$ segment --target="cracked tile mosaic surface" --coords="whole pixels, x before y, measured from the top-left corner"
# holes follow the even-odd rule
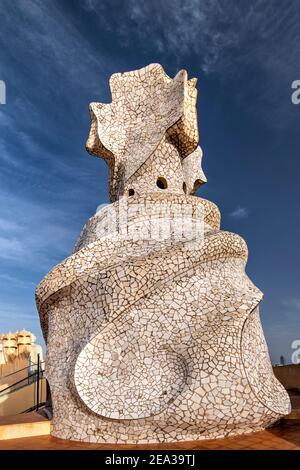
[[[71,256],[52,269],[37,288],[36,298],[47,346],[46,374],[50,384],[54,411],[52,434],[57,437],[91,442],[135,443],[203,439],[246,433],[267,427],[291,409],[288,395],[273,374],[259,316],[259,304],[263,295],[244,273],[248,252],[244,240],[235,234],[220,230],[220,212],[214,203],[192,195],[206,179],[201,167],[202,152],[198,144],[198,131],[196,111],[196,79],[188,80],[186,71],[179,72],[174,79],[169,78],[160,65],[154,64],[137,71],[113,75],[110,81],[112,100],[110,104],[91,103],[91,129],[87,144],[88,151],[107,160],[110,170],[110,195],[112,204],[99,210],[85,225]],[[190,209],[191,220],[203,217],[203,237],[191,245],[184,239],[169,236],[163,239],[147,237],[134,239],[122,236],[123,222],[120,217],[125,200],[127,213],[126,225],[134,230],[149,227],[154,209],[162,216],[167,213],[173,228],[178,223],[173,208]],[[110,212],[116,215],[117,223],[111,225]]]

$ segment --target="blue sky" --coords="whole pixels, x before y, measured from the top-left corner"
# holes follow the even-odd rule
[[[298,0],[248,0],[166,0],[162,1],[118,0],[1,0],[0,57],[0,80],[5,80],[7,92],[6,105],[0,105],[0,332],[27,327],[42,341],[34,298],[34,287],[53,266],[69,255],[83,225],[100,203],[108,202],[107,183],[108,172],[104,162],[88,155],[84,149],[89,127],[88,103],[92,101],[110,102],[108,79],[112,73],[136,69],[153,62],[160,62],[171,77],[181,68],[187,68],[190,77],[198,77],[198,107],[200,142],[204,152],[203,165],[208,181],[198,194],[217,203],[222,213],[222,228],[244,236],[249,248],[248,275],[266,295],[261,307],[262,322],[273,361],[277,361],[282,353],[289,362],[292,353],[291,342],[300,338],[300,290],[299,210],[300,188],[299,181],[300,107],[291,103],[291,83],[300,78],[300,4]]]

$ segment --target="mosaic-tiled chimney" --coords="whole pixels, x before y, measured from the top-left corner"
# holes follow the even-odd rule
[[[247,246],[238,235],[220,230],[220,215],[216,204],[195,196],[196,191],[206,180],[201,165],[202,152],[198,144],[198,131],[196,109],[196,79],[189,80],[183,69],[172,80],[157,63],[136,71],[113,75],[110,80],[112,102],[108,104],[94,103],[90,104],[91,128],[87,144],[87,152],[105,159],[109,166],[110,176],[109,188],[111,204],[98,210],[84,227],[72,255],[52,269],[37,288],[37,303],[47,347],[46,375],[50,384],[53,403],[52,435],[62,438],[91,442],[136,443],[205,439],[244,433],[265,428],[290,411],[288,394],[274,377],[260,321],[258,307],[263,295],[246,276]]]

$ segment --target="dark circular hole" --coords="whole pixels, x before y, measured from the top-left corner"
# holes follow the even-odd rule
[[[187,189],[186,184],[187,183],[183,182],[183,190],[185,194],[187,193]]]
[[[161,177],[158,178],[156,183],[158,188],[162,189],[166,189],[167,187],[167,182],[165,178]]]
[[[133,196],[135,193],[134,188],[133,190],[132,188],[128,190],[128,194],[129,196]]]

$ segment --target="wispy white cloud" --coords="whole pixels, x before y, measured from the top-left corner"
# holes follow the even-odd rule
[[[250,2],[237,2],[233,0],[172,0],[144,2],[137,0],[130,0],[116,12],[115,18],[108,22],[104,10],[103,1],[95,0],[83,0],[83,4],[97,16],[103,27],[114,30],[116,34],[130,36],[130,27],[145,40],[145,47],[154,46],[163,50],[167,53],[176,51],[177,55],[182,56],[190,52],[201,56],[203,70],[207,73],[220,72],[233,70],[235,74],[242,63],[254,62],[257,66],[264,67],[266,63],[258,63],[263,55],[269,64],[276,59],[276,51],[269,51],[270,41],[280,40],[283,48],[290,47],[291,43],[295,43],[295,32],[299,36],[298,17],[294,2],[289,0],[285,3],[284,8],[280,8],[277,1],[254,0]],[[228,62],[227,52],[236,54]],[[123,16],[123,21],[119,23],[119,16]],[[287,62],[292,62],[291,58],[286,58]],[[253,43],[248,44],[251,38]],[[296,53],[295,49],[291,53]],[[286,36],[282,37],[283,32]]]
[[[22,229],[21,225],[17,222],[13,220],[7,220],[3,218],[0,217],[0,230],[6,232],[17,231]]]
[[[27,280],[20,279],[19,277],[13,276],[6,273],[0,273],[0,284],[5,284],[6,286],[15,287],[23,289],[31,288],[35,288],[36,286],[34,282]]]
[[[66,216],[62,210],[54,208],[45,208],[45,206],[37,201],[34,202],[26,199],[22,200],[4,192],[0,192],[0,205],[2,208],[2,215],[0,221],[0,227],[2,227],[2,232],[0,238],[0,259],[16,263],[25,266],[29,263],[33,270],[40,270],[52,264],[60,257],[65,257],[70,253],[71,248],[75,241],[76,234],[70,225],[66,223]]]
[[[229,215],[231,217],[237,219],[242,219],[248,217],[248,210],[246,208],[239,206],[237,208],[232,211]]]
[[[294,310],[299,311],[300,309],[300,298],[289,298],[291,299],[286,299],[282,301],[282,305],[285,307],[288,307]],[[299,319],[300,321],[300,316]]]
[[[5,237],[0,237],[0,258],[8,260],[13,259],[21,260],[26,255],[26,251],[24,246],[21,241],[15,238]]]
[[[0,316],[1,320],[5,318],[7,318],[14,319],[12,318],[31,320],[36,320],[36,316],[35,312],[30,313],[26,307],[22,308],[20,305],[12,303],[6,302],[0,302]]]
[[[16,168],[20,167],[20,162],[16,153],[16,146],[24,145],[24,149],[38,151],[37,136],[44,136],[51,141],[57,133],[61,142],[74,124],[74,116],[80,112],[88,120],[88,104],[92,97],[97,95],[106,79],[105,72],[110,65],[111,59],[105,56],[105,49],[99,51],[81,31],[73,17],[65,14],[60,2],[45,2],[41,0],[19,0],[15,3],[8,0],[1,0],[1,18],[0,41],[2,49],[10,60],[3,60],[5,66],[1,72],[7,83],[7,105],[0,110],[0,126],[1,130],[0,151],[0,160]],[[39,149],[41,159],[45,154],[45,147]],[[85,99],[85,107],[81,109],[81,102]],[[68,119],[62,119],[68,114]]]
[[[84,150],[84,139],[76,148],[72,148],[72,133],[66,134],[79,123],[74,117],[78,112],[76,106],[79,98],[86,97],[85,106],[81,111],[83,118],[82,129],[89,120],[88,109],[89,97],[100,90],[104,77],[98,70],[105,70],[110,63],[110,59],[103,56],[103,51],[96,50],[88,37],[83,34],[71,15],[65,15],[60,2],[45,2],[41,0],[21,0],[14,2],[2,0],[0,42],[9,59],[4,61],[5,66],[1,72],[8,76],[8,102],[0,110],[0,186],[6,189],[8,198],[12,199],[15,186],[22,187],[24,199],[30,198],[30,191],[33,199],[40,192],[39,204],[47,198],[60,197],[78,199],[78,204],[88,200],[87,188],[96,180],[96,175],[81,157]],[[58,150],[53,151],[48,144],[53,142],[57,144]],[[66,148],[72,157],[66,158]],[[15,73],[20,67],[21,73]],[[13,253],[9,251],[10,259]]]
[[[62,155],[56,154],[54,160],[53,154],[47,147],[40,144],[34,137],[27,132],[15,129],[12,126],[11,133],[12,137],[10,140],[6,137],[0,137],[0,162],[7,167],[12,166],[16,176],[19,170],[23,176],[27,175],[32,178],[36,177],[36,181],[40,181],[48,179],[52,177],[57,180],[58,176],[60,179],[71,178],[79,184],[82,181],[86,181],[93,176],[91,172],[83,162],[79,161],[75,167],[72,161],[65,161]],[[23,150],[20,155],[20,148]],[[44,169],[47,164],[47,171]],[[53,186],[53,191],[57,190]],[[50,184],[48,190],[52,187]],[[26,158],[30,155],[30,159]]]
[[[81,80],[82,74],[86,75],[86,70],[98,69],[99,63],[103,64],[101,56],[97,55],[93,47],[81,33],[69,17],[64,14],[60,7],[59,2],[45,2],[41,0],[21,0],[14,2],[7,0],[2,0],[1,16],[2,26],[0,33],[0,38],[15,59],[19,61],[18,52],[18,47],[26,45],[26,53],[36,59],[34,63],[40,74],[40,79],[46,79],[49,73],[49,69],[55,65],[55,69],[73,88],[77,86],[77,90],[90,88],[96,83],[91,74],[91,80],[87,83]],[[55,84],[45,80],[44,92],[49,93],[49,86],[59,88],[61,83],[59,75]],[[16,33],[8,41],[4,34],[9,28]]]
[[[110,29],[121,41],[124,48],[139,38],[139,48],[158,53],[161,58],[176,60],[181,65],[184,58],[197,63],[204,74],[215,77],[230,86],[236,85],[236,99],[272,127],[289,127],[295,118],[290,101],[290,83],[298,78],[298,65],[300,61],[300,9],[297,1],[287,0],[283,3],[276,0],[253,0],[248,2],[232,0],[171,0],[144,2],[137,0],[129,0],[123,4],[107,22],[108,11],[104,9],[105,2],[97,0],[84,0],[85,7],[97,17],[101,28]]]

